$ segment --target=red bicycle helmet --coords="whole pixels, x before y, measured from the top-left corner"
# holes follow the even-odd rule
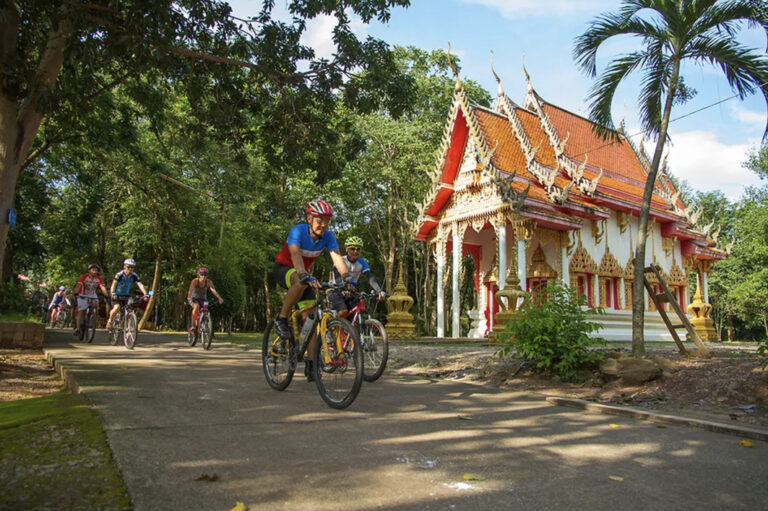
[[[208,275],[209,271],[207,267],[200,267],[199,269],[198,267],[197,274],[200,275],[204,275],[202,276]]]
[[[332,207],[328,202],[324,200],[319,199],[310,202],[306,204],[304,209],[307,214],[316,217],[324,216],[329,217],[333,217],[334,213]]]

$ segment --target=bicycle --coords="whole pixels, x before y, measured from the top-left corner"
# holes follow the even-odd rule
[[[305,354],[314,333],[317,339],[314,352],[313,374],[318,392],[326,404],[332,408],[341,409],[348,407],[356,398],[362,385],[363,367],[362,353],[359,347],[359,339],[357,331],[348,320],[337,317],[330,307],[327,297],[327,290],[344,287],[330,283],[320,283],[315,303],[303,309],[296,308],[291,315],[292,332],[289,339],[281,338],[274,330],[274,320],[270,322],[264,334],[262,346],[262,365],[268,384],[274,389],[280,391],[285,390],[291,382],[299,360]],[[308,328],[300,330],[301,314],[315,307],[320,313],[315,313],[306,318],[310,323]]]
[[[359,294],[360,299],[357,305],[348,312],[347,319],[357,328],[360,338],[364,362],[363,367],[363,379],[368,382],[372,382],[380,378],[386,367],[388,356],[388,339],[386,331],[382,323],[372,318],[365,305],[365,299],[378,299],[378,293],[371,292]]]
[[[193,327],[193,331],[187,333],[189,346],[195,346],[198,340],[201,339],[203,348],[206,350],[210,350],[213,337],[212,323],[208,306],[208,302],[207,300],[200,303],[198,316]]]
[[[121,305],[112,323],[112,330],[108,332],[111,345],[116,345],[122,335],[124,344],[127,349],[133,349],[138,335],[138,322],[136,314],[133,309],[133,305],[137,302],[133,298],[129,298],[125,303]],[[153,295],[151,291],[138,299],[143,300]]]
[[[56,328],[63,329],[67,325],[68,321],[68,311],[63,306],[59,306],[54,319],[52,326],[55,326]]]
[[[92,343],[94,338],[97,324],[98,312],[95,304],[98,304],[98,299],[92,298],[88,298],[88,304],[79,330],[77,334],[80,341],[86,340],[87,343]]]

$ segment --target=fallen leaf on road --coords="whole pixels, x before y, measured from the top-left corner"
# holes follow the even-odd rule
[[[619,482],[623,482],[624,480],[624,478],[619,476],[609,475],[611,476],[608,476],[611,480]]]
[[[247,508],[245,504],[241,502],[238,501],[234,507],[229,510],[232,511],[247,511]]]
[[[614,424],[610,424],[609,427],[613,429],[617,429],[621,427],[620,425]]]
[[[739,443],[742,447],[749,448],[750,448],[754,447],[754,443],[751,441],[747,439],[744,439],[739,442]]]
[[[195,480],[202,481],[218,481],[219,477],[218,477],[217,473],[214,473],[210,475],[208,474],[203,474]]]
[[[129,369],[125,366],[120,366],[120,369],[122,370],[126,370]]]
[[[467,473],[463,474],[463,479],[467,481],[473,480],[478,481],[484,481],[485,477],[479,474]]]
[[[666,426],[664,425],[657,425],[656,427],[659,429],[666,429]]]
[[[458,415],[457,418],[461,420],[471,421],[475,419],[472,418],[467,416]]]

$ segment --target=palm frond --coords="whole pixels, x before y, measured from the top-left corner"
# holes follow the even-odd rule
[[[655,37],[660,35],[656,26],[642,19],[633,18],[633,13],[628,10],[625,12],[604,14],[595,19],[587,31],[576,39],[573,54],[578,67],[591,76],[596,76],[596,55],[599,48],[603,43],[612,37],[622,35],[637,36],[642,38]],[[634,2],[639,4],[645,2],[635,0]]]
[[[589,107],[589,117],[598,124],[597,133],[605,137],[613,126],[611,112],[612,100],[618,86],[626,76],[643,65],[647,60],[648,56],[647,52],[634,52],[614,59],[597,80],[588,93]]]

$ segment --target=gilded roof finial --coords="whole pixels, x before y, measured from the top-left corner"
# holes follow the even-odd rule
[[[533,92],[533,88],[531,78],[525,66],[525,54],[523,54],[522,59],[522,65],[523,69],[527,82],[528,93],[532,93]]]
[[[448,46],[446,50],[446,54],[448,59],[448,63],[456,79],[456,84],[455,88],[457,91],[462,89],[462,86],[460,80],[458,71],[453,61],[451,54],[451,46],[449,41]]]
[[[494,53],[492,49],[490,52],[491,57],[490,58],[490,62],[491,70],[497,82],[499,87],[498,90],[498,96],[504,96],[504,93],[501,79],[500,78],[495,71],[493,65],[493,63]]]

